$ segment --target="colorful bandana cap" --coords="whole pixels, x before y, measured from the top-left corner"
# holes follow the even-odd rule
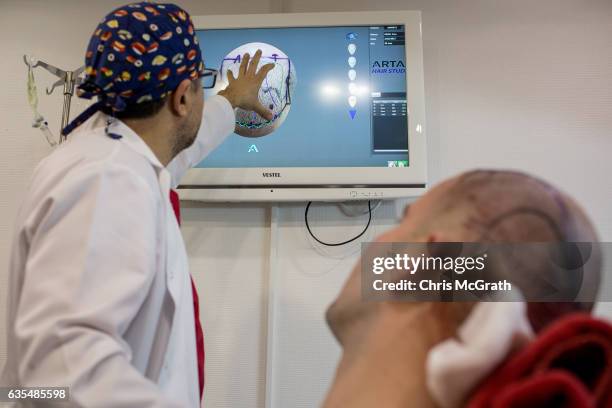
[[[173,4],[159,4],[142,2],[126,5],[113,11],[99,24],[90,41],[85,58],[85,80],[78,88],[77,95],[83,98],[90,99],[97,95],[98,102],[92,105],[68,125],[62,132],[65,136],[103,107],[111,108],[113,112],[123,111],[127,106],[162,99],[175,89],[183,79],[196,79],[200,77],[204,68],[200,49],[191,18],[187,12]]]

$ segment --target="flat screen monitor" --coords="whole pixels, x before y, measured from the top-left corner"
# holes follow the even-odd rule
[[[273,113],[273,119],[267,120],[253,112],[236,109],[235,132],[191,171],[181,183],[181,198],[214,201],[291,201],[377,199],[394,198],[418,195],[426,186],[426,158],[422,50],[420,12],[396,12],[291,14],[234,16],[194,17],[196,31],[206,66],[219,71],[215,88],[205,90],[205,99],[227,87],[229,71],[236,75],[244,54],[262,50],[260,65],[271,64],[275,65],[264,80],[259,93],[260,101]]]

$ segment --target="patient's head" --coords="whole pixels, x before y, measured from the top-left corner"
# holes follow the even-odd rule
[[[438,184],[405,210],[404,218],[399,226],[379,237],[377,242],[547,242],[551,241],[592,242],[597,241],[596,233],[584,212],[573,200],[550,185],[536,178],[522,173],[506,171],[471,171]],[[361,302],[361,296],[359,264],[352,273],[337,299],[328,310],[327,317],[330,327],[340,342],[360,335],[368,321],[377,320],[389,307],[389,303],[395,303],[392,307],[395,313],[400,309],[409,309],[426,305],[409,302]],[[565,313],[576,311],[589,311],[592,303],[530,303],[528,316],[536,331]],[[431,318],[440,320],[448,333],[452,333],[469,312],[472,305],[464,303],[429,304],[432,313]],[[596,288],[599,283],[599,271],[596,267],[596,272],[585,278]]]

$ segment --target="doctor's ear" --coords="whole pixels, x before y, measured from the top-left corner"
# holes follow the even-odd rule
[[[186,79],[181,81],[174,91],[171,95],[170,106],[172,112],[176,115],[181,117],[185,117],[189,114],[190,110],[190,106],[189,106],[192,102],[192,100],[195,96],[192,88],[194,80]]]

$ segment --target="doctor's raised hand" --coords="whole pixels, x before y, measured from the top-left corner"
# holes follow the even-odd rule
[[[251,60],[249,53],[244,54],[239,69],[237,78],[231,70],[227,72],[229,84],[226,89],[222,90],[218,94],[224,96],[231,103],[232,107],[256,112],[258,114],[268,120],[272,120],[273,116],[270,110],[265,107],[260,101],[258,97],[260,87],[268,72],[274,68],[274,64],[267,64],[263,66],[258,70],[258,66],[262,53],[261,49],[257,51]]]

